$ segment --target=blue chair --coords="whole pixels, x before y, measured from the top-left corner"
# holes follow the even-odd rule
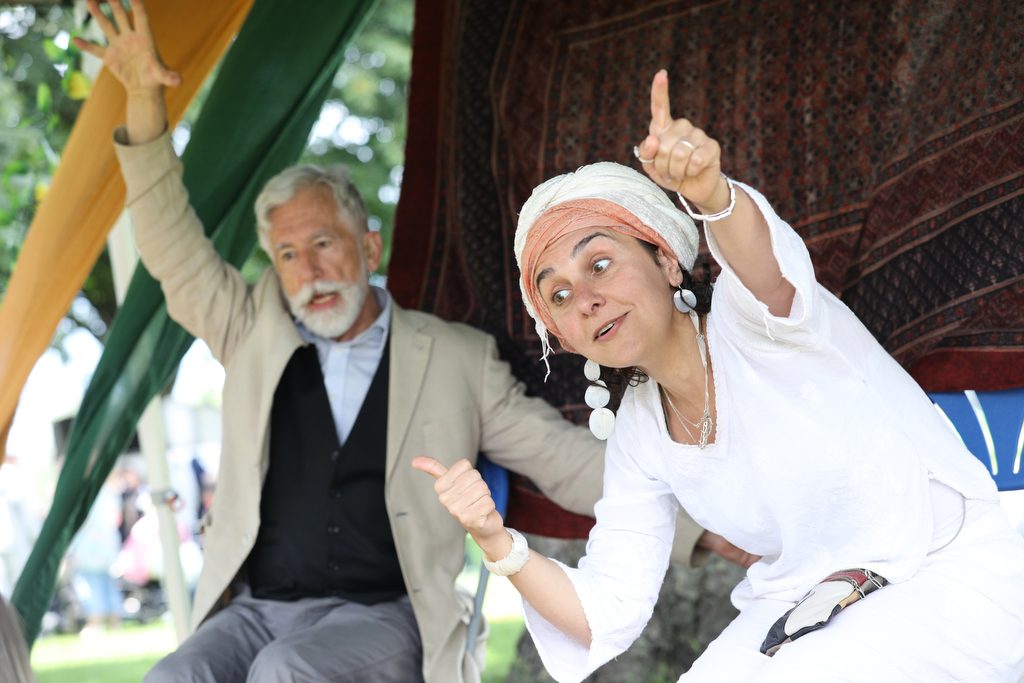
[[[502,467],[493,463],[480,453],[476,465],[489,488],[498,512],[504,517],[508,506],[510,488],[508,471]],[[477,641],[482,620],[482,607],[490,572],[481,564],[479,580],[474,600],[474,608],[468,628],[467,643],[467,652],[472,654]]]
[[[1022,465],[1022,450],[1024,446],[1024,387],[1010,390],[987,392],[936,392],[928,395],[939,406],[958,432],[967,448],[988,468],[1000,491],[1007,491],[1024,489],[1024,469]]]

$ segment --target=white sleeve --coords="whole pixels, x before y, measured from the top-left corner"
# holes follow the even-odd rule
[[[559,683],[580,681],[609,660],[625,651],[641,633],[650,618],[668,567],[679,503],[669,485],[645,471],[634,457],[642,459],[643,453],[626,453],[624,448],[637,449],[643,447],[642,441],[629,432],[629,416],[621,409],[615,431],[607,444],[604,496],[595,506],[596,524],[589,536],[586,554],[576,569],[560,565],[571,581],[580,600],[592,634],[592,643],[589,649],[564,634],[544,618],[528,603],[524,602],[526,624],[548,673]]]
[[[715,314],[748,332],[777,341],[783,341],[802,346],[815,346],[819,344],[826,321],[826,309],[807,249],[801,237],[784,221],[779,217],[764,196],[749,186],[734,181],[737,187],[751,198],[764,217],[769,227],[772,251],[784,278],[797,290],[788,316],[777,316],[744,285],[724,256],[711,229],[704,228],[710,252],[723,270],[716,282],[712,308]]]

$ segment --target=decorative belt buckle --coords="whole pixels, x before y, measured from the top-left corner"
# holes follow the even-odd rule
[[[887,580],[872,571],[865,569],[848,569],[832,573],[811,589],[793,608],[788,611],[773,624],[760,648],[761,653],[771,656],[775,654],[781,646],[806,634],[824,627],[833,616],[843,609],[887,584]]]

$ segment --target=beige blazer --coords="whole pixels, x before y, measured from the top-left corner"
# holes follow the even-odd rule
[[[590,515],[601,492],[604,447],[584,429],[569,424],[543,400],[528,397],[497,354],[494,338],[470,327],[397,307],[392,308],[385,497],[398,557],[422,639],[426,683],[478,682],[484,638],[474,658],[465,656],[466,628],[472,609],[471,597],[456,587],[455,579],[463,567],[465,532],[437,501],[430,478],[410,467],[412,457],[425,453],[449,464],[484,452],[495,462],[530,477],[547,496],[566,509]],[[171,317],[206,343],[227,369],[223,395],[223,440],[217,492],[205,522],[204,564],[194,598],[193,629],[213,612],[243,565],[258,535],[261,487],[268,468],[270,407],[281,374],[296,348],[304,344],[289,314],[275,273],[269,268],[254,286],[246,283],[238,271],[220,259],[191,208],[181,180],[181,165],[166,136],[141,146],[116,145],[126,183],[138,248],[146,268],[161,283]],[[701,530],[690,522],[681,524],[674,559],[686,561]]]

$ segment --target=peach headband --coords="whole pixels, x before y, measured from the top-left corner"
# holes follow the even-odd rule
[[[651,243],[675,255],[683,269],[691,270],[697,254],[699,235],[692,220],[673,205],[663,190],[645,176],[627,167],[611,162],[599,162],[551,179],[537,187],[522,208],[515,235],[514,250],[520,270],[520,286],[525,307],[533,319],[541,342],[545,364],[550,351],[549,332],[559,334],[536,286],[536,268],[542,254],[553,241],[572,231],[600,225]]]

